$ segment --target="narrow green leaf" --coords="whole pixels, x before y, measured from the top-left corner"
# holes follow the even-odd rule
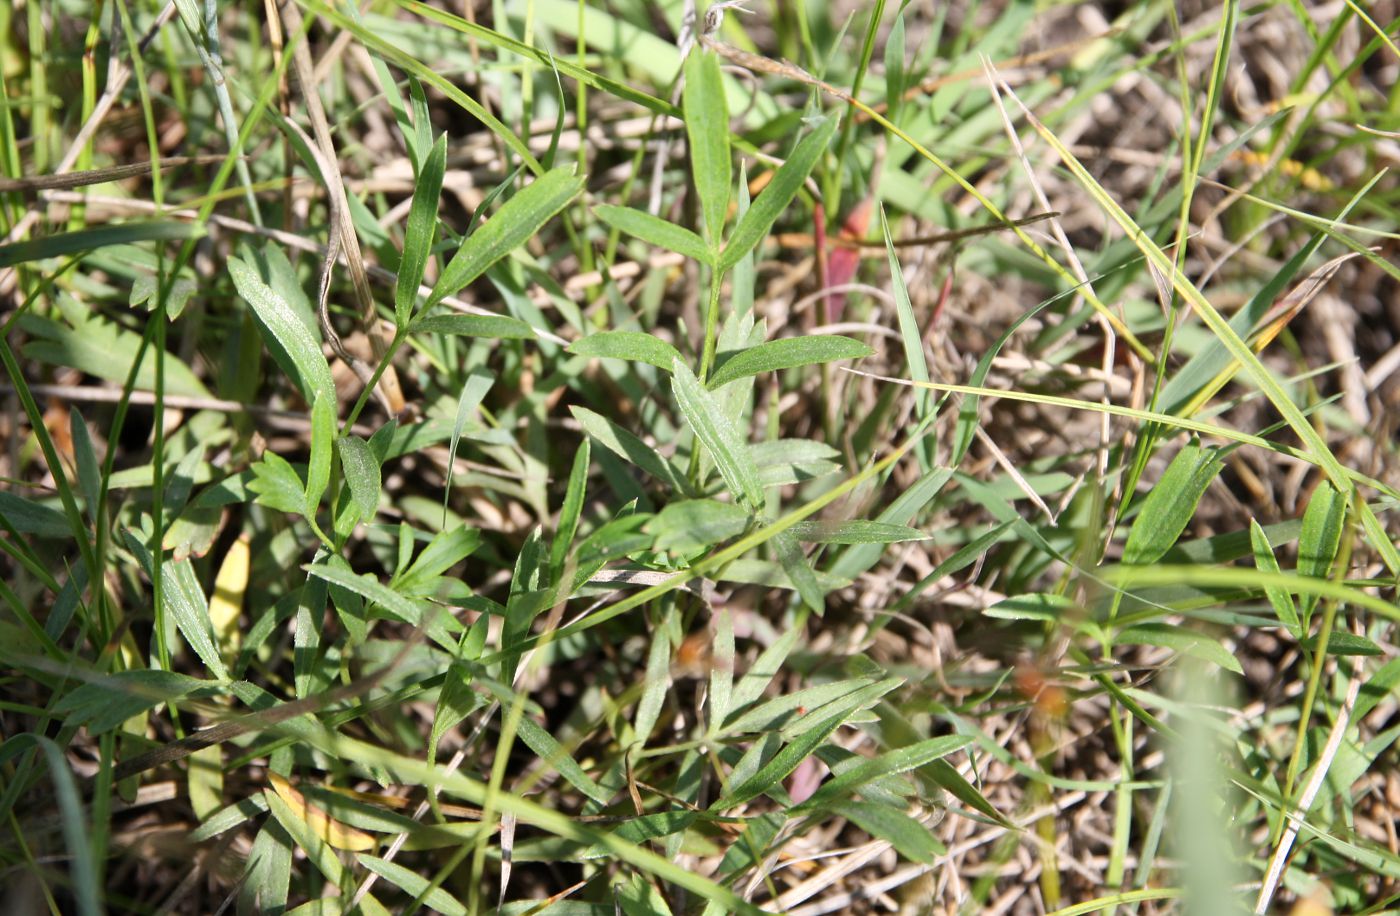
[[[851,792],[857,792],[865,785],[874,781],[914,770],[967,746],[973,740],[970,736],[948,735],[928,739],[912,745],[894,749],[849,768],[829,780],[795,810],[819,809]]]
[[[486,702],[478,692],[472,688],[470,674],[465,665],[453,664],[444,675],[445,680],[434,710],[434,716],[429,738],[429,762],[436,762],[439,745],[444,734]],[[464,636],[464,640],[471,638],[479,631],[484,640],[486,627],[489,622],[489,615],[483,614]]]
[[[2,747],[13,754],[36,746],[41,751],[50,772],[53,786],[53,800],[56,804],[65,844],[71,861],[66,863],[68,881],[75,912],[81,916],[101,916],[104,912],[91,839],[94,827],[85,815],[84,804],[72,769],[62,749],[51,739],[25,732],[8,738]]]
[[[1013,620],[1034,620],[1055,623],[1076,607],[1075,601],[1067,596],[1051,593],[1025,593],[1007,598],[982,611],[985,616]]]
[[[828,117],[799,142],[793,152],[737,223],[719,259],[719,270],[724,271],[735,265],[743,257],[755,249],[776,221],[789,206],[828,146],[838,126],[839,118]]]
[[[17,324],[30,338],[22,347],[23,356],[55,365],[71,367],[122,386],[126,384],[138,356],[143,356],[136,370],[134,388],[145,391],[155,391],[155,360],[149,347],[143,346],[141,334],[126,330],[113,322],[91,315],[75,321],[73,327],[27,312],[19,317]],[[191,368],[171,352],[165,355],[165,394],[208,398],[210,393]]]
[[[416,153],[415,162],[415,173],[422,168],[425,159],[429,154],[431,139],[431,126],[430,111],[425,92],[420,81],[409,73],[408,78],[412,111],[412,140],[410,144],[408,134],[405,134],[406,145],[411,146]]]
[[[772,539],[775,552],[783,569],[797,591],[804,604],[819,615],[824,614],[825,604],[825,594],[801,548],[790,530],[785,530],[776,533]]]
[[[672,835],[684,830],[696,821],[699,816],[697,812],[684,810],[673,810],[631,818],[622,822],[611,834],[615,839],[634,844],[644,844],[648,841]],[[579,859],[595,859],[607,856],[607,849],[598,843],[580,852]]]
[[[438,532],[407,568],[395,576],[392,585],[393,590],[405,595],[426,594],[436,589],[442,575],[477,549],[483,539],[480,530],[461,525]]]
[[[636,742],[643,746],[647,744],[659,718],[671,687],[671,644],[667,634],[669,627],[663,625],[655,628],[652,633],[641,700],[638,703],[633,724]],[[669,613],[674,615],[675,610],[673,605]]]
[[[748,447],[730,418],[723,414],[712,395],[681,360],[677,359],[673,365],[672,388],[681,411],[701,442],[705,445],[731,492],[756,512],[761,511],[764,504],[764,494]]]
[[[0,514],[17,533],[33,535],[46,538],[71,538],[73,533],[64,514],[48,505],[20,497],[8,492],[0,491]]]
[[[247,857],[239,893],[238,915],[258,913],[276,913],[284,910],[288,899],[292,867],[293,841],[281,824],[274,818],[269,818],[259,832]]]
[[[370,574],[356,574],[352,571],[333,566],[308,564],[302,566],[303,570],[334,585],[338,585],[366,599],[382,608],[395,618],[416,626],[421,623],[423,611],[417,602],[386,587]]]
[[[902,612],[914,603],[924,591],[947,576],[954,574],[986,555],[991,546],[1006,536],[1007,532],[1017,524],[1012,521],[1007,521],[999,524],[960,548],[941,562],[918,582],[895,603],[893,610]]]
[[[717,56],[697,49],[686,60],[683,105],[693,177],[703,218],[704,236],[711,250],[719,251],[729,202],[732,168],[729,137],[729,120],[723,84]]]
[[[417,334],[434,333],[461,336],[507,339],[532,339],[536,336],[529,324],[515,317],[461,314],[446,314],[423,317],[412,323],[411,332]]]
[[[744,803],[768,791],[793,772],[801,762],[820,746],[838,728],[844,723],[850,710],[844,710],[823,720],[786,745],[751,777],[731,789],[727,795],[714,803],[711,810],[719,811]]]
[[[758,699],[781,670],[788,655],[804,635],[804,627],[792,626],[783,630],[778,639],[765,649],[743,675],[735,686],[731,700],[731,710],[740,710]]]
[[[405,227],[404,245],[395,287],[395,320],[399,328],[407,327],[431,251],[435,234],[443,179],[445,171],[446,137],[444,133],[433,145],[417,174],[414,193]]]
[[[246,822],[267,810],[267,803],[262,794],[258,793],[246,797],[211,814],[196,828],[185,836],[189,843],[202,843]]]
[[[624,916],[672,916],[672,912],[664,897],[654,884],[639,872],[633,872],[627,880],[618,888],[617,899]]]
[[[976,787],[969,782],[948,762],[941,760],[934,760],[923,767],[921,773],[936,784],[949,792],[954,797],[997,822],[1007,824],[1006,820]]]
[[[857,696],[877,682],[874,677],[854,677],[831,682],[815,684],[798,690],[777,695],[734,717],[724,725],[723,733],[728,736],[765,732],[780,729],[797,719],[801,709],[819,713],[823,708]]]
[[[584,504],[586,486],[591,456],[591,439],[584,438],[575,454],[555,536],[551,545],[550,558],[551,580],[558,582],[576,533]]]
[[[954,473],[949,468],[940,468],[922,476],[910,487],[897,495],[887,508],[878,515],[876,521],[889,524],[907,525],[927,505],[935,498]],[[883,554],[883,548],[877,544],[861,544],[848,547],[830,568],[832,574],[840,577],[853,579],[873,566]]]
[[[929,382],[930,376],[924,350],[922,331],[918,324],[904,279],[901,266],[883,204],[880,208],[881,230],[886,243],[887,257],[896,304],[900,335],[911,380],[918,382]],[[931,400],[930,392],[921,392],[916,400],[920,417],[927,414]]]
[[[604,331],[581,338],[568,346],[568,352],[577,355],[600,358],[609,358],[647,363],[669,372],[681,355],[672,345],[649,333],[629,331]]]
[[[1315,488],[1303,515],[1303,524],[1299,539],[1297,568],[1300,575],[1316,578],[1328,578],[1338,550],[1347,512],[1348,498],[1325,480]],[[1316,596],[1304,595],[1300,597],[1299,608],[1301,620],[1308,620],[1317,603]]]
[[[1392,658],[1380,667],[1361,687],[1359,698],[1353,711],[1353,721],[1362,721],[1382,702],[1386,701],[1393,695],[1393,691],[1400,685],[1400,658]]]
[[[342,469],[352,500],[359,511],[361,520],[370,520],[377,514],[382,483],[380,463],[367,442],[358,436],[349,435],[337,441]]]
[[[336,400],[333,394],[328,397],[318,393],[313,403],[311,417],[311,438],[304,511],[308,518],[314,518],[329,481],[336,434],[335,421]]]
[[[526,715],[519,722],[517,735],[534,752],[539,759],[550,766],[575,788],[597,803],[607,805],[613,793],[602,787],[590,777],[549,732]]]
[[[131,717],[162,703],[180,699],[198,690],[213,686],[211,682],[174,672],[150,669],[138,669],[119,672],[79,686],[64,696],[51,709],[56,715],[64,717],[67,726],[86,725],[91,735],[98,735],[116,728]]]
[[[864,520],[847,521],[808,521],[796,523],[789,530],[794,537],[800,541],[834,544],[894,543],[928,539],[929,535],[917,529],[905,526]]]
[[[85,500],[87,513],[90,519],[95,521],[100,492],[101,474],[94,446],[85,420],[77,407],[70,407],[70,432],[79,491]]]
[[[715,371],[708,380],[708,387],[713,390],[735,380],[764,372],[780,370],[814,364],[869,356],[875,351],[867,345],[854,339],[835,335],[813,335],[815,336],[792,337],[767,342],[731,355],[725,360],[725,354],[720,354]]]
[[[466,239],[446,267],[428,298],[427,307],[431,308],[447,296],[454,295],[481,275],[488,268],[532,237],[582,190],[584,179],[573,176],[571,167],[561,167],[548,172],[517,193],[486,223],[477,227]]]
[[[844,715],[854,724],[857,713],[864,713],[877,703],[882,697],[901,686],[905,679],[897,675],[875,680],[871,677],[859,678],[866,683],[844,695],[812,708],[798,709],[798,715],[782,723],[777,732],[784,741],[793,740],[813,725],[832,715]],[[871,662],[861,667],[873,668],[882,673],[882,669]],[[868,719],[869,715],[861,715],[861,719]]]
[[[681,493],[690,493],[690,488],[673,467],[653,449],[639,438],[601,415],[582,407],[571,406],[570,411],[587,433],[615,454],[667,484],[674,490]]]
[[[310,574],[297,591],[293,638],[294,681],[297,698],[306,698],[328,687],[333,674],[321,649],[329,586],[326,580]],[[318,566],[333,564],[342,569],[347,565],[341,557],[329,557],[324,550],[319,550],[313,562]]]
[[[161,583],[163,598],[182,636],[210,673],[219,680],[228,680],[228,673],[218,648],[209,614],[208,603],[199,584],[190,561],[186,560],[169,560],[161,566]]]
[[[1160,646],[1211,662],[1237,674],[1243,674],[1243,670],[1237,659],[1215,638],[1180,627],[1163,624],[1144,624],[1123,629],[1115,634],[1114,641],[1120,644],[1143,644]]]
[[[595,206],[594,213],[606,224],[651,244],[683,255],[702,264],[712,264],[712,254],[702,238],[691,230],[637,209],[604,204]]]
[[[468,909],[441,887],[431,887],[428,879],[409,869],[388,860],[360,852],[356,857],[360,863],[383,879],[400,888],[412,897],[422,897],[424,905],[446,916],[466,916]]]
[[[109,246],[146,241],[175,241],[199,238],[204,234],[203,227],[192,223],[155,220],[111,225],[57,234],[34,240],[0,245],[0,269],[27,262],[85,252]]]
[[[1280,621],[1297,640],[1303,635],[1296,607],[1291,595],[1285,590],[1266,585],[1265,592]],[[1256,567],[1264,572],[1281,575],[1281,570],[1266,533],[1255,519],[1250,519],[1250,538]]]
[[[255,311],[262,323],[284,349],[299,371],[305,398],[313,403],[318,396],[324,396],[329,403],[334,403],[335,391],[329,368],[318,342],[297,316],[290,305],[262,281],[255,270],[236,257],[231,257],[227,262],[228,270],[239,293]]]
[[[709,679],[708,705],[709,709],[709,732],[714,733],[722,723],[732,707],[733,686],[736,652],[733,619],[727,606],[721,605],[719,611],[713,615],[714,638]]]
[[[897,123],[905,89],[906,38],[904,17],[902,12],[896,15],[895,21],[886,40],[885,53],[886,115],[891,122]]]
[[[752,515],[741,506],[712,499],[696,499],[669,503],[649,522],[646,530],[655,536],[655,549],[668,550],[683,554],[692,553],[743,533],[752,521]]]
[[[1170,549],[1187,526],[1208,486],[1220,472],[1222,461],[1219,449],[1203,446],[1193,439],[1177,454],[1160,480],[1144,500],[1124,546],[1122,561],[1125,566],[1141,566],[1156,562]]]
[[[866,802],[847,802],[835,803],[831,809],[873,836],[887,841],[902,855],[913,862],[928,864],[947,850],[933,835],[928,828],[902,811],[889,805]]]
[[[520,658],[519,644],[525,640],[537,615],[553,601],[553,595],[547,590],[547,558],[542,541],[542,529],[536,526],[519,549],[516,559],[498,644],[506,656],[502,661],[499,678],[503,682],[511,684]]]
[[[1382,656],[1387,654],[1386,650],[1370,639],[1344,630],[1333,630],[1329,635],[1326,647],[1328,655]],[[1317,637],[1311,637],[1300,641],[1303,646],[1312,651],[1316,651],[1318,641]]]

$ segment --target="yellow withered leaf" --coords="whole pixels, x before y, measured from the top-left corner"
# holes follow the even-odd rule
[[[250,565],[250,551],[248,534],[243,533],[230,547],[224,557],[215,581],[214,590],[209,603],[209,614],[222,651],[226,658],[236,654],[240,647],[241,633],[238,624],[242,612]]]
[[[309,802],[280,775],[270,772],[269,780],[274,791],[310,829],[315,835],[333,848],[354,851],[367,851],[375,848],[378,842],[372,835],[331,818],[326,812]]]

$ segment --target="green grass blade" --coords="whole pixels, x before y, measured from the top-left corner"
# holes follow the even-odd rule
[[[564,569],[568,553],[577,532],[584,504],[586,486],[590,466],[591,452],[590,439],[584,438],[575,454],[555,535],[551,544],[550,557],[551,580],[558,582]]]
[[[1170,281],[1172,286],[1202,319],[1235,360],[1242,366],[1300,439],[1309,455],[1324,471],[1335,486],[1346,490],[1350,489],[1346,471],[1288,394],[1221,314],[1133,220],[1062,142],[1031,113],[1023,108],[1026,116],[1039,134],[1056,152],[1080,184],[1123,231],[1156,270]]]
[[[82,253],[110,246],[148,241],[192,240],[203,237],[204,231],[198,224],[161,220],[154,220],[104,226],[53,235],[30,241],[0,245],[0,269],[37,260]]]

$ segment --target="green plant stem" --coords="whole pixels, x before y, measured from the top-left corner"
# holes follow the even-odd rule
[[[697,376],[701,382],[705,382],[713,366],[717,344],[717,332],[723,274],[717,267],[712,267],[708,303],[706,311],[703,345]]]
[[[1324,604],[1322,618],[1311,659],[1309,675],[1299,713],[1297,733],[1282,787],[1284,799],[1291,803],[1314,706],[1319,690],[1323,672],[1326,667],[1328,642],[1334,627],[1336,615],[1340,602],[1330,598]],[[1347,526],[1339,553],[1333,569],[1333,580],[1343,578],[1350,565],[1356,527],[1354,523]],[[1281,818],[1271,841],[1276,843],[1286,823],[1286,819]]]
[[[396,352],[408,337],[406,328],[397,328],[394,335],[383,355],[342,426],[341,436],[349,434],[374,391],[381,377],[391,364]]]

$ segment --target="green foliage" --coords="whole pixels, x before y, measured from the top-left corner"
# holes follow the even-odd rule
[[[1181,22],[1171,4],[1129,5],[1105,33],[1042,49],[1045,34],[1073,33],[1062,7],[867,5],[840,22],[824,4],[776,5],[761,23],[734,10],[680,58],[681,4],[547,0],[481,7],[473,20],[412,0],[368,7],[307,4],[267,41],[261,5],[177,2],[178,20],[144,41],[152,10],[109,6],[90,24],[63,2],[0,12],[0,293],[12,303],[0,349],[11,405],[0,501],[0,654],[7,676],[0,781],[4,863],[56,913],[219,907],[250,913],[535,912],[655,914],[854,909],[877,886],[909,910],[988,909],[1016,896],[1063,915],[1179,898],[1280,909],[1312,890],[1338,913],[1380,908],[1400,859],[1378,840],[1392,813],[1375,780],[1395,764],[1394,691],[1396,453],[1386,423],[1396,331],[1375,285],[1400,275],[1374,237],[1392,238],[1400,186],[1383,168],[1397,92],[1374,81],[1394,41],[1353,4],[1322,33],[1298,8],[1226,9],[1207,23]],[[93,60],[132,65],[115,109],[142,116],[117,130]],[[45,36],[85,30],[85,54],[66,53]],[[924,885],[914,876],[973,865],[974,873]],[[196,159],[159,157],[177,133]],[[178,840],[149,857],[147,827]],[[331,232],[340,253],[316,295]],[[1278,72],[1238,67],[1267,54]],[[287,76],[308,63],[320,86]]]

